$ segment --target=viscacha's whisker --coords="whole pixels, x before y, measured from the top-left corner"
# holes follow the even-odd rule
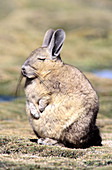
[[[20,89],[21,84],[23,77],[22,73],[21,72],[18,82],[16,89],[15,96],[16,98]]]

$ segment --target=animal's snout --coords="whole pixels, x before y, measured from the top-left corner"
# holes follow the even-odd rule
[[[21,71],[23,76],[26,76],[26,70],[24,66],[22,66]]]
[[[37,76],[34,69],[30,66],[28,65],[29,66],[23,65],[21,69],[21,72],[24,77],[33,78],[37,77]]]

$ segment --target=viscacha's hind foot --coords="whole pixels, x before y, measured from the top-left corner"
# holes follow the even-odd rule
[[[42,138],[38,139],[37,143],[40,145],[44,145],[55,146],[60,146],[64,147],[64,144],[60,143],[56,140],[48,138]]]

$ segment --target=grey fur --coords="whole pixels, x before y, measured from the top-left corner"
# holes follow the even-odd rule
[[[46,33],[44,40],[43,47],[39,48],[32,52],[29,58],[27,59],[22,67],[22,74],[26,77],[25,90],[26,95],[27,99],[26,104],[26,110],[28,117],[30,123],[35,133],[40,139],[38,140],[38,144],[54,145],[65,146],[74,148],[84,148],[95,145],[101,145],[101,139],[99,130],[96,125],[96,121],[97,115],[99,108],[99,102],[97,94],[93,88],[91,84],[83,73],[75,67],[70,65],[64,64],[60,58],[60,54],[65,37],[65,32],[60,29],[55,31],[51,30]]]

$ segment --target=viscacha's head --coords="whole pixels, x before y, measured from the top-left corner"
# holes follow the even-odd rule
[[[54,67],[59,67],[62,62],[60,57],[60,53],[63,45],[63,43],[65,39],[65,32],[61,29],[59,29],[55,31],[51,29],[47,31],[45,35],[42,47],[39,48],[33,51],[27,59],[23,65],[21,71],[23,76],[24,76],[28,78],[35,78],[39,76],[40,75],[44,75],[44,76],[54,69],[56,68]]]

